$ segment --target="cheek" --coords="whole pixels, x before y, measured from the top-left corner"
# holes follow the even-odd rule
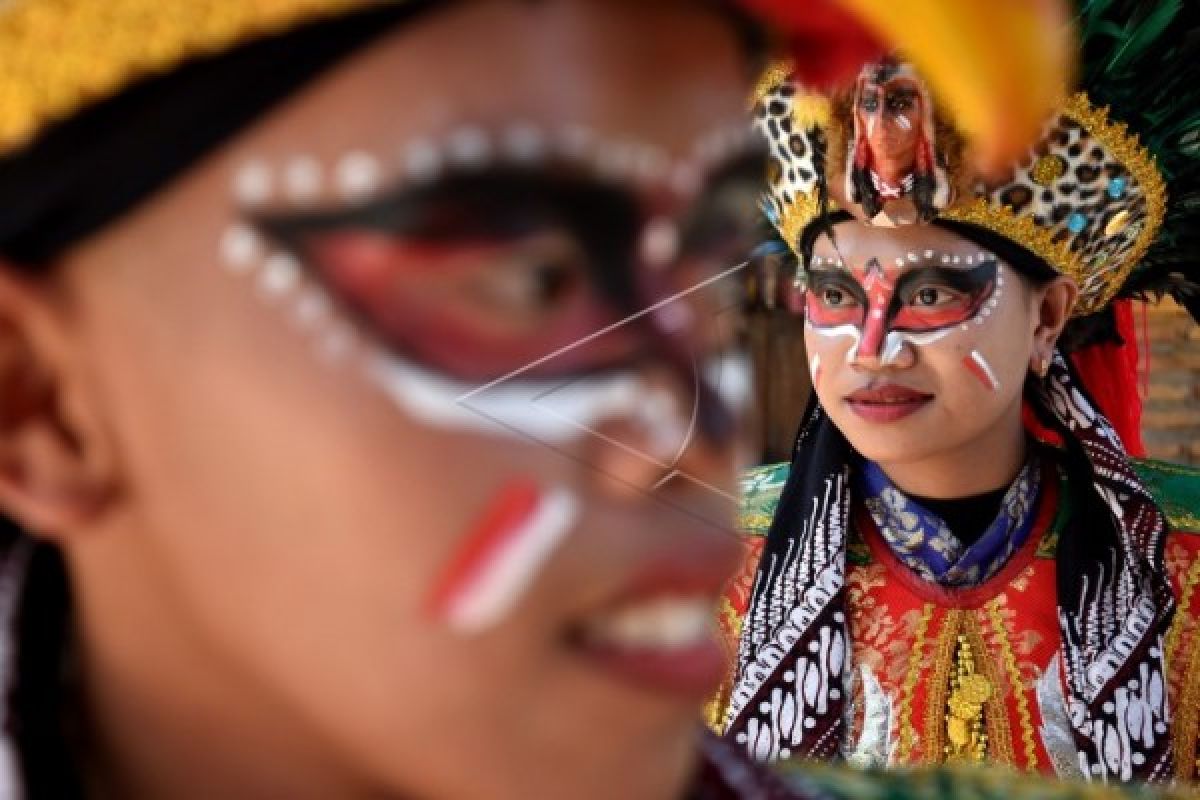
[[[994,405],[1006,405],[1022,391],[1024,371],[1019,361],[1014,360],[1013,349],[1005,338],[996,334],[1004,328],[987,322],[982,326],[970,325],[967,331],[956,330],[941,341],[924,349],[924,362],[940,376],[941,394],[947,405],[964,411],[988,409]]]
[[[824,392],[835,384],[842,370],[847,368],[848,354],[856,347],[859,335],[856,328],[849,326],[836,333],[826,330],[819,330],[806,326],[804,337],[807,366],[813,388],[821,399],[825,399]]]

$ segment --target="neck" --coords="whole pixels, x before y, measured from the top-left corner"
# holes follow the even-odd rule
[[[154,565],[139,564],[126,553],[95,552],[113,547],[98,537],[85,545],[87,555],[68,554],[75,606],[77,646],[81,670],[81,713],[84,723],[84,782],[96,796],[131,797],[212,798],[287,797],[291,798],[362,797],[366,795],[330,757],[302,723],[272,703],[270,692],[248,678],[238,679],[238,669],[201,644],[198,624],[189,625],[186,616],[172,611],[172,588],[156,581],[153,585],[116,578],[154,574]]]
[[[907,494],[936,499],[949,499],[971,497],[1007,487],[1015,480],[1027,458],[1027,442],[1020,414],[1019,400],[1014,413],[1006,416],[1004,423],[993,426],[981,436],[961,445],[920,460],[901,462],[878,462],[883,471],[896,487]]]

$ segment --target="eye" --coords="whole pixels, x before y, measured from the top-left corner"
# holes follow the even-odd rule
[[[869,112],[874,112],[878,110],[879,106],[879,99],[877,93],[870,93],[864,95],[861,100],[860,105],[863,110]]]
[[[914,105],[914,98],[910,93],[906,92],[890,93],[887,98],[887,107],[889,112],[894,113],[901,113],[912,109]]]
[[[834,287],[827,287],[819,290],[822,302],[826,307],[833,308],[839,308],[849,304],[850,300],[849,296],[841,289]]]
[[[494,313],[521,317],[532,316],[537,317],[551,312],[572,295],[582,282],[582,270],[565,259],[530,254],[526,256],[517,255],[479,274],[470,287],[469,293],[479,305]]]
[[[917,307],[926,308],[938,308],[954,302],[959,298],[958,293],[942,287],[927,286],[919,288],[913,293],[910,304]]]

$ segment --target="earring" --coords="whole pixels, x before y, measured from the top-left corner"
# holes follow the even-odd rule
[[[1039,377],[1044,378],[1047,376],[1049,370],[1050,362],[1049,358],[1045,357],[1042,357],[1039,363]]]

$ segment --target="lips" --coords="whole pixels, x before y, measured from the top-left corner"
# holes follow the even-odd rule
[[[846,397],[845,402],[856,415],[869,422],[883,424],[897,421],[907,417],[921,410],[932,401],[933,395],[921,392],[896,384],[884,385],[857,390]]]
[[[680,537],[679,542],[689,542],[687,549],[647,565],[600,609],[572,627],[568,639],[573,651],[591,667],[626,685],[662,695],[672,695],[692,704],[710,697],[725,677],[729,663],[716,629],[716,602],[730,576],[740,563],[742,552],[731,537]]]

